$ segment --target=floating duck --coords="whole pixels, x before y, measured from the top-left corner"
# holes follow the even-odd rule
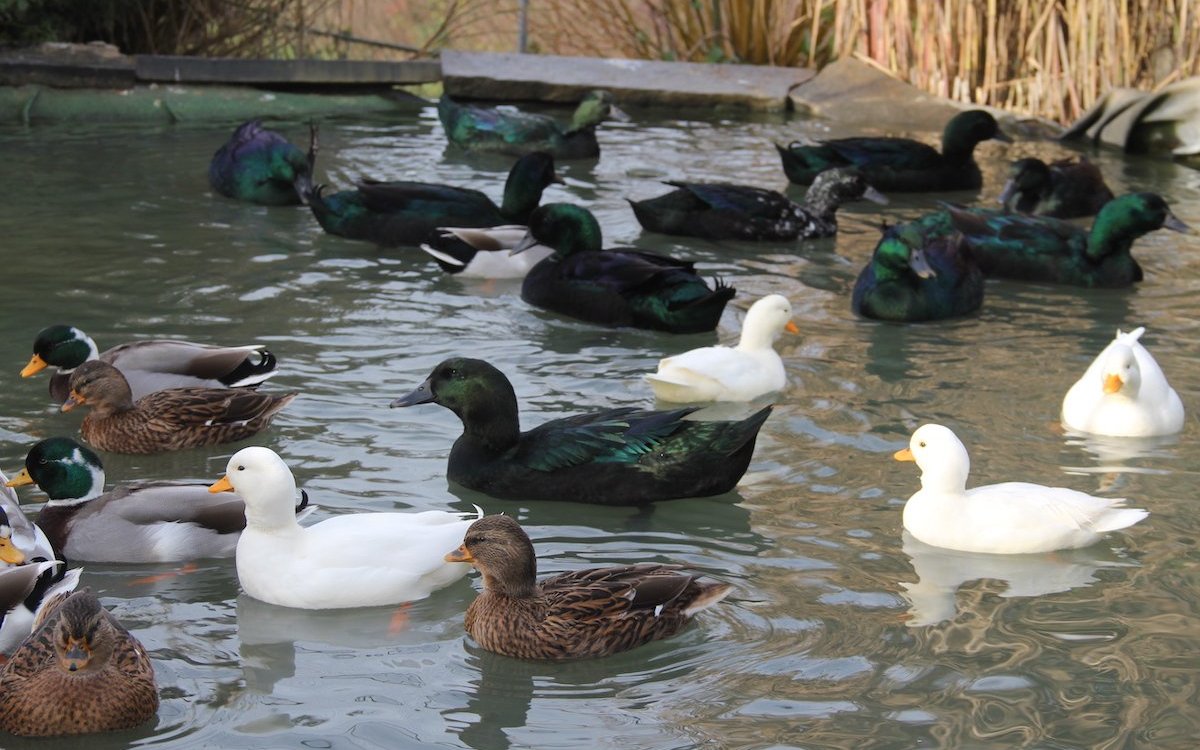
[[[1130,527],[1149,515],[1146,510],[1124,507],[1125,500],[1096,497],[1069,488],[1051,487],[1025,482],[1009,482],[966,489],[970,463],[966,448],[950,429],[936,424],[926,424],[913,433],[908,448],[895,453],[896,460],[915,461],[921,470],[921,489],[908,500],[903,510],[903,525],[916,539],[929,545],[968,552],[1004,554],[1037,553],[1085,547],[1099,541],[1104,533]]]
[[[789,301],[781,295],[771,294],[755,302],[746,314],[739,342],[736,347],[710,346],[691,350],[660,360],[656,373],[644,375],[658,399],[677,403],[723,401],[750,401],[768,393],[782,390],[786,383],[783,361],[773,347],[774,342],[784,330],[799,334],[799,329],[791,319],[792,310]]]
[[[776,145],[787,177],[792,183],[809,184],[822,172],[830,168],[851,166],[859,168],[871,186],[884,192],[922,192],[979,189],[983,178],[972,154],[977,144],[988,139],[1010,141],[991,114],[982,110],[969,110],[956,115],[948,121],[943,132],[941,152],[923,143],[911,139],[890,137],[859,137],[835,139],[808,144],[794,142],[785,147]]]
[[[435,259],[441,269],[447,273],[465,278],[505,279],[524,278],[532,268],[554,252],[552,248],[539,245],[526,248],[519,252],[513,252],[528,234],[528,227],[521,225],[504,225],[490,228],[439,228],[420,248]]]
[[[919,222],[884,227],[882,237],[872,253],[872,257],[856,279],[851,298],[852,312],[863,317],[886,321],[911,322],[947,319],[973,314],[980,308],[984,295],[984,275],[971,250],[959,236],[932,230]]]
[[[530,218],[528,236],[515,248],[517,252],[536,245],[547,245],[556,251],[529,271],[522,285],[522,298],[529,304],[577,319],[609,326],[627,326],[678,333],[694,333],[714,330],[727,302],[736,292],[718,279],[713,289],[694,271],[693,263],[633,249],[602,249],[602,233],[593,213],[579,206],[556,202],[538,208]]]
[[[22,736],[70,735],[131,729],[155,717],[159,701],[152,663],[144,647],[87,590],[60,597],[33,634],[15,652],[0,674],[0,730]]]
[[[574,159],[595,158],[599,156],[599,146],[595,132],[597,126],[607,118],[627,120],[628,116],[614,105],[612,93],[601,90],[588,91],[579,104],[566,128],[546,115],[521,112],[511,107],[489,108],[459,104],[444,94],[438,102],[438,115],[450,143],[471,151],[503,153],[519,156],[534,151],[545,151],[559,159]]]
[[[571,501],[611,505],[636,505],[666,499],[715,495],[730,491],[748,468],[758,431],[772,410],[769,406],[738,422],[686,420],[695,408],[666,411],[645,411],[632,408],[611,409],[552,420],[526,432],[520,431],[516,395],[506,376],[483,359],[453,358],[440,363],[416,390],[391,402],[393,408],[433,402],[453,411],[463,421],[464,431],[451,448],[446,477],[460,485],[502,499]]]
[[[213,496],[204,485],[157,482],[125,485],[104,493],[105,476],[101,460],[92,450],[67,437],[41,440],[27,452],[24,469],[6,485],[10,488],[34,483],[50,497],[37,516],[37,524],[48,535],[51,545],[71,560],[130,563],[179,562],[211,557],[232,557],[245,522],[244,503],[235,495]],[[305,497],[295,509],[300,521],[315,510]]]
[[[421,599],[465,576],[469,567],[443,561],[444,550],[459,544],[475,515],[440,511],[354,513],[337,516],[306,527],[298,525],[295,514],[296,485],[291,470],[276,453],[264,447],[248,447],[230,457],[225,476],[209,488],[209,492],[236,491],[245,502],[246,527],[237,543],[236,564],[239,582],[248,595],[271,604],[302,609],[332,609],[389,605]]]
[[[447,226],[480,227],[527,223],[530,214],[540,203],[544,189],[552,183],[562,181],[554,172],[553,157],[543,152],[535,152],[519,158],[511,169],[505,184],[503,202],[498,206],[485,194],[477,190],[441,184],[405,181],[381,182],[366,180],[359,182],[355,189],[324,195],[324,186],[317,186],[310,199],[310,208],[325,232],[350,239],[366,240],[385,247],[405,245],[417,246],[427,241],[437,228]]]
[[[1144,326],[1127,333],[1118,330],[1114,339],[1094,360],[1080,379],[1068,391],[1062,404],[1062,422],[1064,427],[1081,432],[1120,437],[1140,437],[1173,434],[1183,429],[1184,409],[1181,399],[1168,382],[1159,365],[1138,339],[1146,332]]]
[[[66,325],[54,325],[43,329],[36,337],[30,361],[20,373],[22,377],[29,377],[51,366],[57,368],[50,378],[50,393],[59,404],[67,400],[71,373],[84,362],[98,359],[114,366],[125,376],[135,400],[158,390],[181,387],[254,388],[277,374],[276,358],[264,345],[214,346],[186,341],[157,339],[136,341],[118,345],[100,353],[93,339],[77,327]]]
[[[1007,211],[1065,219],[1096,215],[1114,195],[1105,182],[1102,174],[1095,164],[1085,159],[1064,159],[1047,164],[1038,158],[1025,158],[1011,162],[1009,175],[998,201]]]
[[[509,516],[491,515],[474,522],[467,531],[462,546],[446,555],[447,561],[472,563],[482,573],[484,589],[468,608],[465,619],[466,632],[484,649],[515,658],[556,661],[607,656],[676,634],[697,614],[719,602],[731,592],[731,584],[699,581],[699,575],[683,571],[680,565],[649,563],[579,570],[536,580],[536,556],[531,540],[518,523]]]
[[[863,199],[886,203],[886,198],[868,184],[859,170],[852,168],[829,169],[817,176],[807,192],[803,204],[798,204],[777,191],[748,186],[723,183],[665,182],[677,189],[659,197],[640,201],[629,201],[638,220],[644,229],[667,234],[711,239],[762,240],[793,240],[834,236],[837,231],[836,211],[843,203]]]
[[[214,155],[209,166],[208,175],[210,184],[217,193],[230,198],[266,205],[301,205],[312,188],[312,175],[316,154],[316,130],[312,131],[309,150],[307,154],[291,143],[281,134],[264,128],[260,120],[251,120],[240,125]]]
[[[61,407],[64,412],[85,404],[91,408],[81,424],[81,433],[90,444],[99,449],[118,453],[149,454],[236,441],[250,437],[268,426],[272,418],[298,394],[294,392],[277,396],[244,389],[176,388],[157,391],[134,402],[127,380],[115,367],[99,360],[91,360],[76,368],[70,380],[70,395]]]

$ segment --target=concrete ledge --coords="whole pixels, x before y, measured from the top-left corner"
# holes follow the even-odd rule
[[[441,64],[434,60],[392,61],[305,60],[249,60],[243,59],[139,55],[134,58],[137,80],[145,82],[246,84],[254,85],[287,84],[361,86],[399,85],[435,82],[441,79]]]
[[[586,90],[598,88],[610,90],[621,105],[652,105],[682,107],[723,107],[764,111],[782,111],[787,108],[789,89],[813,77],[814,73],[809,69],[727,64],[712,64],[588,58],[525,54],[475,53],[444,50],[442,54],[442,74],[446,93],[456,98],[576,102]]]

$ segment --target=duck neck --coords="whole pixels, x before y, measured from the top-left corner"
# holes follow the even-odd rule
[[[1093,260],[1100,260],[1108,256],[1120,253],[1128,253],[1135,239],[1151,230],[1137,225],[1130,221],[1126,213],[1118,211],[1101,211],[1094,221],[1088,237],[1086,255]]]
[[[500,383],[493,383],[486,394],[480,394],[475,398],[467,400],[465,404],[454,410],[464,425],[463,439],[494,453],[506,451],[520,441],[520,431],[518,409],[515,393],[508,382]]]
[[[539,206],[545,187],[518,167],[510,172],[505,185],[500,213],[507,219],[522,224],[528,223],[529,215]]]
[[[286,533],[300,529],[295,517],[296,497],[297,493],[294,479],[289,477],[287,482],[283,477],[270,490],[271,496],[253,504],[245,502],[245,513],[248,527],[262,532],[277,533]]]

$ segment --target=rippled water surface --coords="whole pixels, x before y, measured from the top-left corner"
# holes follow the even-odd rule
[[[760,245],[670,239],[642,234],[624,199],[657,195],[661,179],[731,180],[781,189],[787,185],[770,142],[828,129],[801,121],[686,119],[667,111],[634,111],[634,123],[603,129],[601,160],[560,165],[568,184],[549,189],[546,200],[576,200],[597,212],[609,244],[631,244],[690,258],[739,289],[715,334],[685,336],[595,328],[532,309],[520,300],[517,282],[456,281],[411,250],[386,250],[325,235],[305,209],[245,206],[212,195],[204,178],[208,159],[236,123],[149,128],[107,125],[0,127],[8,194],[3,203],[4,314],[0,319],[0,467],[12,474],[34,440],[77,431],[79,416],[56,413],[42,379],[19,379],[36,331],[52,322],[74,322],[105,347],[143,336],[271,345],[284,369],[266,388],[303,392],[259,440],[282,454],[325,515],[359,511],[482,507],[519,517],[535,541],[543,574],[608,563],[672,559],[735,583],[736,592],[680,636],[607,659],[568,665],[525,663],[482,652],[463,636],[462,615],[479,585],[474,575],[408,608],[319,613],[273,608],[240,595],[232,561],[202,561],[195,568],[88,565],[82,578],[144,643],[154,659],[163,700],[156,725],[88,742],[88,746],[350,747],[895,748],[1190,748],[1200,734],[1197,561],[1200,382],[1200,235],[1151,234],[1134,247],[1147,279],[1132,291],[1094,291],[990,281],[981,315],[945,323],[901,326],[857,320],[849,312],[849,289],[878,237],[877,224],[911,217],[931,206],[932,196],[898,196],[888,207],[851,206],[836,240]],[[636,509],[498,501],[446,486],[445,457],[461,426],[450,412],[431,406],[389,411],[387,403],[419,383],[440,359],[461,354],[488,358],[514,380],[525,427],[584,409],[653,403],[641,377],[662,355],[737,337],[748,304],[770,291],[788,295],[803,333],[779,343],[791,376],[736,493]],[[901,506],[918,485],[916,468],[890,458],[926,420],[955,428],[972,453],[976,484],[1017,478],[1132,499],[1153,513],[1147,521],[1082,552],[996,559],[925,548],[901,534]],[[1137,326],[1191,411],[1181,436],[1144,443],[1086,443],[1064,437],[1057,422],[1062,394],[1119,327]],[[361,176],[473,185],[499,198],[508,161],[448,154],[433,108],[382,120],[322,122],[319,177],[338,188]],[[1200,172],[1105,153],[1096,155],[1116,191],[1160,191],[1183,220],[1200,227]],[[141,478],[216,480],[235,446],[150,457],[105,456],[110,483]],[[986,188],[953,199],[994,201],[1007,158],[1063,153],[1050,144],[985,144],[979,148]],[[276,126],[303,141],[299,122]]]

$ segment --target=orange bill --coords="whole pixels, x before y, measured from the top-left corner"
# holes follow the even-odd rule
[[[60,410],[63,412],[67,412],[73,409],[77,406],[82,405],[87,403],[85,398],[79,394],[75,390],[71,390],[67,399],[62,405]]]
[[[447,562],[453,562],[474,563],[474,558],[466,548],[464,544],[455,550],[445,555],[443,559]]]
[[[785,327],[786,331],[793,334],[799,334],[800,330],[796,324],[792,321],[788,321]]]
[[[11,539],[6,537],[0,537],[0,560],[11,565],[19,565],[25,562],[26,556],[17,548],[12,543]]]
[[[21,377],[29,377],[45,369],[49,365],[39,355],[33,354],[28,364],[24,367],[20,373]]]
[[[1124,382],[1119,375],[1112,374],[1105,377],[1103,383],[1103,392],[1106,394],[1113,394],[1119,392],[1123,386]]]
[[[227,475],[208,487],[208,491],[211,493],[216,493],[235,490]]]
[[[16,487],[31,484],[34,482],[27,469],[22,469],[18,474],[11,479],[4,483],[6,487]]]
[[[894,453],[894,459],[898,461],[916,461],[910,449],[906,448]]]

